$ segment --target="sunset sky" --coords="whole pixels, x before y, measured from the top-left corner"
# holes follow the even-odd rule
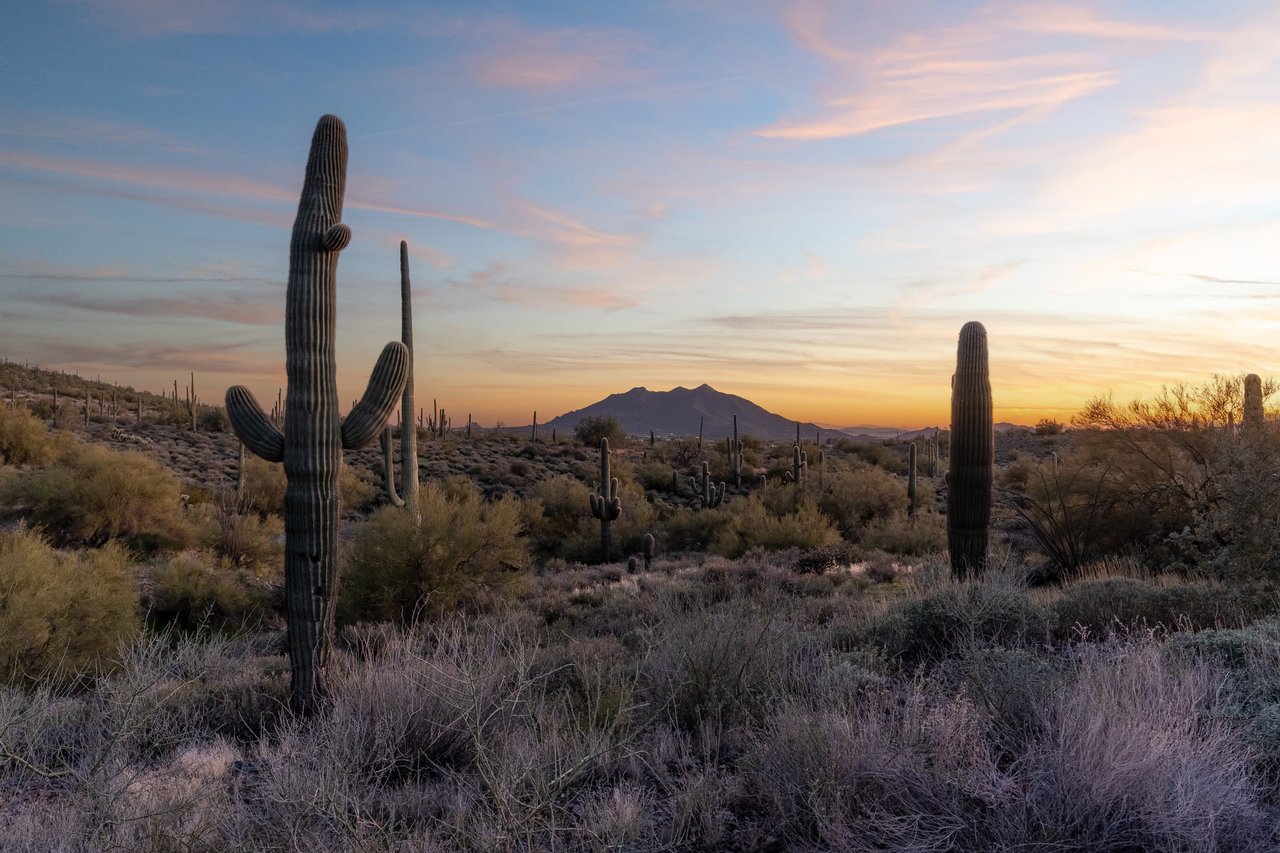
[[[1280,374],[1280,14],[1275,2],[992,2],[672,0],[661,2],[308,3],[268,0],[69,0],[12,4],[0,29],[0,355],[158,390],[194,369],[201,398],[213,402],[237,382],[270,399],[284,382],[283,317],[289,235],[312,127],[326,111],[346,121],[351,148],[345,218],[355,234],[339,265],[338,379],[344,401],[358,397],[382,343],[399,336],[398,241],[410,241],[414,277],[417,397],[487,424],[545,419],[639,384],[655,390],[708,383],[789,417],[829,424],[946,425],[957,332],[966,320],[982,320],[989,332],[997,419],[1025,423],[1070,416],[1087,397],[1110,391],[1122,400],[1216,372]]]

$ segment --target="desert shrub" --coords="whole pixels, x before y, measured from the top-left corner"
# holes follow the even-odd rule
[[[586,416],[574,427],[574,434],[577,441],[582,444],[591,447],[598,447],[602,438],[607,438],[612,447],[620,446],[626,437],[617,417],[612,415]]]
[[[907,466],[906,458],[898,450],[881,442],[862,442],[846,441],[842,439],[837,445],[839,449],[853,458],[892,474],[905,474]]]
[[[734,511],[740,507],[736,498],[731,506],[722,506],[711,509],[693,509],[682,507],[673,512],[663,521],[662,538],[668,551],[678,552],[707,551],[711,543],[733,524]]]
[[[560,556],[563,544],[567,539],[581,536],[581,531],[589,526],[586,522],[595,520],[590,515],[587,486],[575,479],[564,475],[557,475],[534,484],[525,503],[524,513],[528,535],[535,553],[541,557]]]
[[[0,407],[0,462],[15,465],[44,465],[53,458],[55,450],[54,442],[43,422],[22,407],[12,409]]]
[[[419,491],[418,520],[403,508],[383,507],[357,528],[347,559],[339,603],[339,616],[344,622],[367,621],[411,622],[420,611],[430,614],[448,613],[456,609],[481,607],[520,588],[528,561],[527,545],[520,534],[521,516],[519,503],[509,498],[487,503],[470,480],[456,478],[442,482],[427,481]]]
[[[1055,420],[1047,418],[1043,418],[1037,422],[1034,430],[1035,434],[1041,436],[1049,436],[1058,435],[1062,433],[1064,429],[1063,425],[1059,422]]]
[[[197,409],[197,424],[200,431],[205,432],[229,432],[231,428],[229,419],[224,408],[220,407],[202,407]]]
[[[101,545],[112,539],[145,549],[185,545],[192,540],[194,532],[184,511],[181,484],[167,469],[143,454],[134,451],[118,452],[94,445],[70,442],[61,447],[51,465],[7,479],[0,500],[19,507],[32,524],[40,526],[55,543]]]
[[[181,554],[147,567],[144,601],[149,619],[156,623],[190,631],[201,626],[243,628],[259,624],[268,619],[274,610],[272,586],[260,578],[226,563],[209,563],[194,554]]]
[[[644,461],[636,464],[634,470],[634,477],[643,489],[664,492],[672,492],[672,467],[663,463],[655,461]]]
[[[859,466],[846,471],[829,473],[824,479],[824,487],[817,495],[818,507],[837,525],[844,536],[852,541],[857,541],[866,527],[874,521],[890,519],[905,515],[907,507],[906,483],[878,467]]]
[[[254,566],[271,567],[280,565],[283,554],[283,522],[278,516],[261,514],[253,510],[248,497],[238,495],[231,491],[223,491],[216,494],[212,500],[195,508],[202,518],[201,543],[235,566],[246,567]]]
[[[1082,632],[1101,637],[1117,629],[1158,626],[1168,630],[1209,628],[1236,625],[1253,620],[1275,610],[1275,594],[1248,587],[1224,587],[1218,584],[1151,581],[1122,577],[1082,580],[1065,588],[1049,607],[1056,613],[1058,630],[1064,637]]]
[[[965,584],[948,584],[918,597],[896,601],[882,614],[868,621],[853,637],[853,642],[872,646],[902,669],[910,671],[922,664],[934,663],[983,646],[995,645],[1014,646],[1046,639],[1052,624],[1052,614],[1036,604],[1019,588],[998,582]]]
[[[99,670],[115,657],[118,645],[136,633],[138,602],[135,580],[124,551],[113,544],[98,550],[62,554],[51,547],[39,533],[21,527],[0,534],[0,679],[7,682],[35,679],[64,680]]]
[[[370,473],[362,469],[357,469],[343,461],[339,471],[339,490],[341,505],[344,509],[362,511],[366,509],[377,499],[381,492],[381,486],[374,482]]]
[[[789,512],[779,515],[770,514],[758,492],[745,498],[734,498],[732,505],[721,506],[721,515],[710,515],[706,509],[696,513],[712,522],[714,530],[705,547],[709,552],[728,557],[739,557],[756,546],[768,550],[781,550],[789,548],[815,549],[838,542],[840,538],[838,531],[810,500],[802,500]]]
[[[874,521],[867,526],[860,539],[860,544],[867,549],[876,549],[896,554],[917,556],[944,551],[947,543],[946,537],[945,516],[931,512],[920,512],[913,518],[899,517]]]

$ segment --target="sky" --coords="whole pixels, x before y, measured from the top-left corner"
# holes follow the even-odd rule
[[[1217,373],[1280,374],[1280,8],[1271,2],[917,2],[913,0],[661,0],[657,2],[300,3],[293,0],[59,0],[16,4],[0,29],[0,356],[157,390],[194,371],[200,398],[219,402],[228,385],[246,383],[268,407],[284,380],[283,311],[291,228],[312,128],[325,112],[345,120],[351,152],[344,219],[354,234],[338,265],[338,382],[343,401],[358,398],[382,344],[399,336],[398,241],[410,243],[414,297],[416,396],[484,424],[541,421],[618,391],[710,384],[788,417],[830,425],[946,426],[957,333],[971,319],[987,326],[997,420],[1067,419],[1091,396],[1110,393],[1122,401]]]

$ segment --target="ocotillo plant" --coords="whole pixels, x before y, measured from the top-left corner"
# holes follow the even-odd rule
[[[401,396],[401,422],[400,439],[401,461],[400,479],[401,483],[400,494],[401,502],[392,501],[397,506],[406,505],[414,518],[418,518],[418,493],[419,489],[417,439],[417,432],[412,423],[414,404],[414,357],[411,286],[409,272],[407,243],[401,240],[400,247],[401,304],[402,333],[401,340],[408,354],[408,365],[405,386]]]
[[[589,498],[590,509],[594,517],[601,520],[601,549],[603,562],[609,562],[611,555],[611,523],[620,516],[621,502],[618,493],[618,479],[610,477],[609,440],[602,437],[600,441],[600,494],[590,493]]]
[[[383,454],[384,478],[384,488],[387,494],[388,503],[396,507],[402,507],[406,505],[406,501],[397,493],[394,460],[393,432],[389,422],[384,428],[380,436],[380,448]]]
[[[956,371],[952,380],[952,394],[949,466],[946,476],[948,546],[953,573],[959,579],[980,575],[985,568],[992,504],[994,453],[993,407],[990,381],[987,334],[981,322],[968,322],[961,328],[958,343]]]
[[[909,449],[908,472],[908,483],[907,487],[908,503],[908,517],[914,517],[917,507],[917,446],[915,442],[911,442]]]
[[[702,464],[700,477],[688,477],[688,484],[698,499],[700,508],[715,508],[723,502],[726,488],[725,483],[716,484],[712,482],[709,470],[709,463],[705,461]]]
[[[1261,378],[1256,374],[1247,374],[1244,380],[1244,407],[1242,423],[1242,432],[1247,436],[1255,436],[1261,433],[1264,426],[1265,420]]]
[[[345,128],[340,120],[328,114],[320,119],[313,134],[299,206],[292,231],[285,317],[286,372],[289,392],[285,401],[283,432],[272,424],[247,388],[235,385],[226,392],[226,408],[234,430],[250,451],[269,461],[283,462],[287,481],[285,497],[285,581],[288,649],[291,663],[290,706],[297,714],[315,713],[327,698],[326,671],[330,652],[337,582],[338,478],[342,449],[357,450],[377,438],[402,391],[408,368],[408,351],[398,340],[387,344],[379,357],[362,400],[342,422],[339,418],[335,350],[337,260],[352,236],[349,227],[341,223],[348,153]]]
[[[655,538],[652,533],[647,533],[643,539],[642,552],[646,571],[650,569],[655,550]]]

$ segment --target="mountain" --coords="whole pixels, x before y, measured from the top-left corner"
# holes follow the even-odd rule
[[[636,387],[624,393],[613,394],[584,408],[559,415],[545,426],[569,431],[587,416],[616,416],[625,432],[646,437],[651,430],[662,436],[697,436],[700,419],[704,419],[703,433],[705,441],[716,442],[733,433],[733,416],[737,414],[739,435],[777,441],[795,440],[796,422],[768,411],[740,396],[719,392],[707,384],[691,389],[680,386],[667,391],[651,391],[643,387]],[[814,423],[801,423],[802,436],[811,440],[820,429]],[[828,435],[833,430],[820,430]]]

